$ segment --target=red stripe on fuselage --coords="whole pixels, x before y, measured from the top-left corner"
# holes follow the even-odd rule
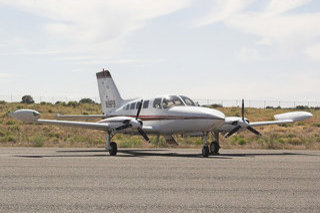
[[[219,118],[205,117],[195,117],[177,116],[171,116],[153,115],[142,115],[138,117],[143,121],[148,121],[165,120],[193,120],[197,119],[198,120],[202,119],[211,120],[220,120]],[[129,115],[118,115],[114,116],[110,116],[106,118],[110,118],[120,116],[135,118],[137,116]]]

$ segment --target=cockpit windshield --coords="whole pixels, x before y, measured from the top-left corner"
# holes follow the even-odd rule
[[[172,108],[170,107],[177,106],[184,106],[184,104],[182,100],[177,96],[169,96],[164,98],[163,97],[162,105],[163,109]]]
[[[193,100],[185,96],[180,96],[183,100],[187,106],[196,106],[194,102],[192,101]]]

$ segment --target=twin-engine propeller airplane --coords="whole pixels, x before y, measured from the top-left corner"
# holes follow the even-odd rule
[[[140,134],[146,141],[150,143],[149,134],[156,135],[158,140],[160,135],[164,136],[167,142],[173,144],[178,144],[172,135],[179,134],[187,136],[202,136],[204,141],[202,151],[203,157],[208,157],[209,154],[218,154],[220,148],[219,141],[219,134],[225,134],[225,137],[229,137],[237,132],[248,130],[257,135],[261,134],[253,128],[256,126],[291,123],[304,120],[312,117],[312,114],[307,112],[293,112],[276,115],[274,121],[254,122],[250,122],[244,115],[244,101],[242,101],[242,117],[227,117],[221,112],[217,110],[203,107],[196,106],[193,100],[185,96],[179,95],[170,95],[160,96],[153,98],[146,98],[130,100],[123,100],[109,72],[104,70],[96,74],[98,83],[103,115],[58,115],[59,118],[81,118],[85,119],[92,118],[101,118],[100,122],[88,122],[64,120],[56,120],[40,119],[40,113],[34,110],[26,109],[18,110],[10,114],[11,116],[24,122],[79,127],[104,131],[106,132],[106,148],[112,156],[117,155],[117,144],[111,141],[112,137],[117,133],[130,134]],[[212,133],[215,139],[209,145],[208,140],[209,133]]]

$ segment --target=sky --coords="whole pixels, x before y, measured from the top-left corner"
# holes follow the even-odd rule
[[[37,97],[67,97],[71,98],[98,97],[98,91],[95,73],[105,69],[109,69],[124,99],[128,98],[166,94],[181,94],[200,99],[238,99],[243,98],[257,100],[303,100],[320,101],[320,1],[316,0],[165,0],[158,1],[147,0],[0,0],[0,99],[7,99],[12,95],[16,97],[27,94]]]

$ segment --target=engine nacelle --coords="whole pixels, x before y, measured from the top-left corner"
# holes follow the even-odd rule
[[[40,117],[41,116],[40,113],[34,110],[26,109],[22,109],[18,110],[9,114],[12,117],[16,119],[24,122],[31,123],[37,122],[37,121]]]

